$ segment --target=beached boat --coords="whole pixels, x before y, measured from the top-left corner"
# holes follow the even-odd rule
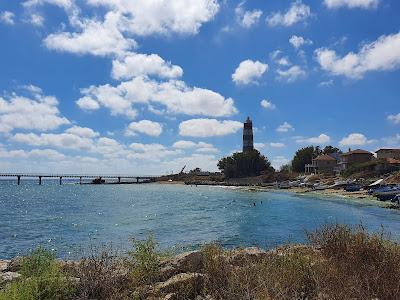
[[[353,183],[346,185],[344,189],[345,191],[349,192],[353,192],[360,191],[362,187],[362,185],[354,183]]]
[[[374,194],[374,196],[378,198],[381,201],[388,201],[394,199],[398,194],[399,196],[400,190],[393,190],[395,191],[383,192],[382,192]]]

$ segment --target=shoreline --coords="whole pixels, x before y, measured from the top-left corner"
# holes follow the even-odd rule
[[[207,186],[225,188],[229,188],[241,190],[246,191],[275,192],[293,194],[301,196],[314,196],[318,197],[322,199],[337,199],[353,201],[365,204],[370,204],[373,206],[389,209],[394,209],[399,210],[400,208],[391,202],[378,200],[367,192],[366,190],[363,190],[355,192],[348,192],[344,190],[329,189],[321,190],[311,190],[308,188],[299,188],[279,189],[271,187],[258,186],[242,185],[233,185],[221,184],[215,183],[217,184],[192,184],[192,186]],[[171,182],[163,181],[159,181],[155,183],[161,184],[165,184],[188,185],[183,181],[175,181]]]

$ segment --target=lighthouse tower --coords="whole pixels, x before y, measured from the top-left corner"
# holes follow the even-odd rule
[[[254,150],[253,137],[253,131],[252,122],[250,118],[248,116],[247,119],[245,123],[244,122],[243,135],[243,152]]]

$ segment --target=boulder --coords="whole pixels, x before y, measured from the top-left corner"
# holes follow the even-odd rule
[[[154,293],[157,295],[163,295],[171,293],[174,293],[179,299],[184,298],[188,298],[192,299],[199,295],[203,287],[204,275],[199,273],[182,273],[176,275],[164,282],[157,283],[154,287]]]
[[[21,276],[22,275],[16,272],[12,272],[6,271],[8,272],[4,272],[0,273],[0,283],[7,283],[11,282],[15,280]]]
[[[269,254],[264,250],[256,247],[246,247],[248,248],[237,249],[230,252],[228,256],[229,263],[235,266],[242,266],[249,263],[255,263],[259,262]]]
[[[8,268],[7,267],[6,271],[13,272],[18,272],[21,268],[23,257],[18,256],[14,258],[10,261]]]
[[[0,272],[3,272],[8,270],[9,266],[11,261],[9,260],[0,260]]]
[[[199,251],[189,251],[191,252],[186,252],[165,260],[161,264],[161,280],[165,280],[177,274],[182,273],[193,273],[200,272],[203,267],[203,254]]]

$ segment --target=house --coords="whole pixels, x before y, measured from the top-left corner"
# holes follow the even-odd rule
[[[400,170],[400,160],[392,158],[381,158],[376,160],[377,163],[375,167],[375,170],[382,173],[392,172]]]
[[[330,174],[334,173],[335,169],[337,166],[338,162],[336,158],[331,155],[323,154],[324,155],[320,155],[312,160],[312,164],[309,164],[305,165],[305,172],[308,173],[321,173]]]
[[[400,160],[400,149],[396,149],[382,148],[376,151],[377,157],[379,159],[385,159],[389,158],[393,159]]]
[[[348,152],[341,155],[341,159],[339,163],[340,170],[342,171],[347,169],[353,165],[368,162],[372,160],[374,156],[371,152],[364,150],[360,149],[356,149]]]

